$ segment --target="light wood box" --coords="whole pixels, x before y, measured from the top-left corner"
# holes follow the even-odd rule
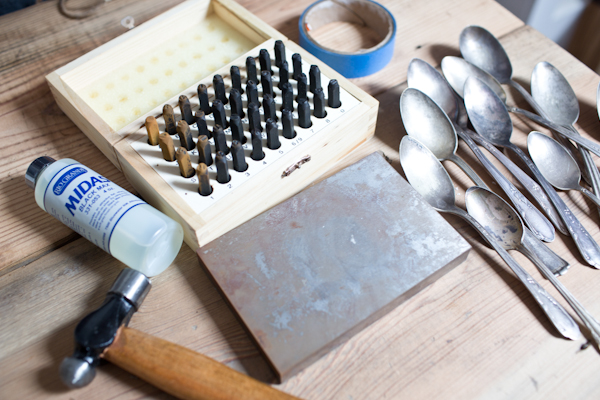
[[[180,223],[184,229],[186,243],[194,250],[295,194],[327,172],[336,162],[373,135],[377,116],[378,102],[346,79],[233,1],[227,0],[190,0],[116,38],[48,75],[46,79],[59,106],[88,137],[121,171],[145,200]],[[301,54],[304,66],[317,64],[325,77],[338,80],[341,88],[359,102],[350,112],[332,122],[308,140],[295,146],[230,193],[208,208],[199,211],[186,202],[165,179],[132,145],[145,135],[144,122],[147,116],[161,116],[163,104],[170,104],[177,109],[179,95],[184,94],[191,99],[196,97],[196,87],[200,82],[211,86],[213,74],[228,76],[230,67],[236,65],[245,72],[245,61],[248,56],[258,57],[259,48],[267,48],[273,56],[274,40],[283,40],[288,58],[294,53]],[[167,35],[177,34],[199,23],[201,19],[214,14],[257,46],[251,50],[238,56],[184,90],[164,99],[154,108],[116,131],[84,100],[82,90],[93,81],[109,74],[117,73],[123,65],[141,55]],[[286,178],[282,178],[282,172],[308,154],[312,159]],[[194,168],[197,164],[197,157],[192,159]]]

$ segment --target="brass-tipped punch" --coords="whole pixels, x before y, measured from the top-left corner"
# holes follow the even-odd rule
[[[208,168],[206,164],[200,163],[197,168],[197,172],[199,184],[199,188],[198,190],[200,195],[205,196],[209,196],[213,190],[211,184],[210,186],[210,181],[208,173]]]
[[[159,145],[159,133],[160,135],[158,124],[156,118],[152,116],[148,116],[145,121],[145,126],[147,131],[148,139],[148,143],[153,146]]]
[[[159,136],[159,145],[161,149],[163,157],[166,161],[175,161],[175,149],[172,138],[169,134],[165,133],[161,133]]]
[[[193,140],[193,136],[190,128],[187,122],[181,119],[177,124],[177,132],[179,136],[181,145],[184,148],[189,151],[195,148],[195,144]]]
[[[181,176],[185,178],[189,178],[193,176],[195,172],[194,168],[192,166],[189,154],[185,148],[181,147],[176,151],[176,157],[178,164]]]
[[[206,135],[199,136],[198,141],[199,162],[209,166],[213,164],[213,160],[211,150],[211,146],[208,138]]]

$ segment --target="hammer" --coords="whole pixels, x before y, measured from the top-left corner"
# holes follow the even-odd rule
[[[102,306],[82,319],[75,329],[75,337],[76,347],[73,355],[64,359],[60,367],[60,376],[63,382],[71,388],[80,388],[90,383],[95,378],[95,370],[101,359],[105,359],[174,396],[184,399],[200,399],[204,400],[225,399],[299,399],[271,387],[232,369],[212,359],[183,347],[127,327],[132,315],[137,311],[150,289],[151,285],[150,280],[143,274],[131,269],[125,269],[119,275],[109,291]]]

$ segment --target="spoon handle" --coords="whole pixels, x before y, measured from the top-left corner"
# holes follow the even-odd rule
[[[526,228],[524,228],[524,232],[521,241],[522,246],[532,253],[534,253],[550,270],[555,275],[563,275],[568,271],[570,264],[565,260],[559,256],[546,245],[538,239]]]
[[[544,177],[533,162],[520,148],[513,144],[506,145],[515,152],[526,164],[530,169],[555,206],[561,217],[568,228],[569,232],[585,261],[596,268],[600,268],[600,247],[591,236]]]
[[[461,158],[454,154],[450,156],[447,159],[453,162],[465,172],[474,183],[478,186],[489,190],[489,187],[487,185],[469,165]]]
[[[563,222],[555,208],[538,183],[532,179],[522,170],[484,137],[470,130],[465,129],[463,132],[487,150],[499,160],[515,177],[535,199],[558,230],[565,235],[569,234],[566,226]]]
[[[474,218],[465,211],[455,206],[443,210],[461,217],[471,224],[494,249],[512,270],[532,295],[549,319],[561,334],[565,337],[573,340],[577,340],[582,336],[578,326],[572,318],[560,304],[521,267],[484,227]]]
[[[590,330],[593,339],[599,348],[600,346],[600,324],[553,274],[543,261],[538,258],[537,255],[530,252],[525,248],[521,247],[518,250],[528,257],[538,268],[543,275],[550,281],[561,294],[580,318],[588,329]]]
[[[542,108],[535,100],[529,92],[522,86],[514,80],[511,79],[506,83],[518,91],[521,95],[539,115],[544,116],[547,120],[546,114]]]
[[[591,186],[595,195],[598,196],[600,195],[600,173],[589,151],[579,146],[579,151],[581,155],[582,159],[584,163],[584,172],[586,172],[583,176],[587,175],[587,179]],[[579,135],[579,132],[572,125],[568,127],[574,134]]]
[[[520,114],[537,123],[560,134],[592,152],[600,157],[600,145],[599,145],[593,141],[583,137],[578,134],[574,134],[571,130],[560,125],[554,123],[526,110],[520,109],[516,107],[507,107],[508,110],[515,113]]]
[[[579,186],[577,189],[580,191],[596,204],[596,206],[600,207],[600,198],[597,197],[597,196],[587,189],[585,187]]]
[[[553,226],[538,209],[533,206],[529,201],[487,158],[477,146],[474,141],[459,128],[457,127],[457,134],[470,148],[482,164],[501,187],[510,199],[523,219],[539,239],[549,242],[555,239],[555,231]]]

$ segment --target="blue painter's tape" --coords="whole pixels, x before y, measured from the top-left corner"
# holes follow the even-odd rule
[[[323,0],[315,2],[305,10],[299,19],[299,45],[347,78],[357,78],[372,74],[382,69],[389,63],[393,56],[396,31],[396,22],[391,12],[378,3],[368,0]],[[333,7],[346,7],[363,22],[376,31],[381,31],[382,27],[388,26],[388,31],[383,41],[372,48],[355,52],[339,52],[332,49],[328,49],[320,45],[310,37],[309,32],[311,28],[308,20],[313,12],[320,12],[319,7],[328,6],[324,3],[332,3]],[[350,10],[352,6],[357,4],[369,6],[361,9],[362,15]],[[370,12],[369,18],[365,18],[365,12]],[[376,26],[372,26],[374,21],[378,22]]]

